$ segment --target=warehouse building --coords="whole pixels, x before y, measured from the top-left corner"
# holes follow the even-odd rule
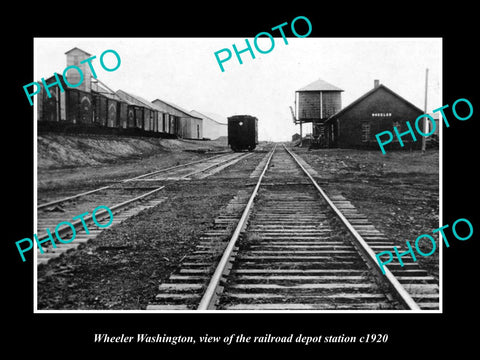
[[[195,110],[189,112],[191,114],[202,119],[203,129],[203,137],[206,139],[214,140],[220,137],[227,137],[228,132],[227,118],[224,123],[214,119],[212,115],[207,115],[199,112]]]
[[[192,115],[188,111],[173,103],[158,99],[151,101],[159,111],[169,114],[170,130],[174,129],[174,133],[183,138],[188,139],[203,139],[202,118]]]
[[[176,105],[158,99],[153,103],[139,96],[123,90],[114,91],[97,78],[93,77],[90,67],[85,60],[91,57],[90,53],[75,47],[65,53],[67,67],[77,67],[78,71],[67,71],[65,79],[61,74],[57,74],[45,80],[49,88],[48,94],[42,86],[37,96],[37,115],[39,128],[51,131],[72,131],[97,133],[128,134],[162,137],[178,137],[190,139],[203,139],[202,119],[193,115]],[[78,84],[73,87],[67,84]]]

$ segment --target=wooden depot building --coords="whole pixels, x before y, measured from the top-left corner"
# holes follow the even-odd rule
[[[393,127],[396,127],[400,133],[407,131],[406,121],[409,121],[412,127],[416,118],[424,113],[423,111],[379,82],[379,80],[375,80],[373,89],[369,91],[346,107],[329,117],[324,123],[324,134],[328,147],[349,148],[370,148],[379,147],[375,135],[383,131],[393,131]],[[421,146],[421,141],[414,142],[411,134],[407,134],[401,138],[404,144],[404,149],[419,149]],[[394,140],[389,145],[390,148],[401,148],[395,135]]]
[[[406,123],[414,124],[416,118],[424,113],[423,111],[375,79],[372,89],[344,108],[341,108],[341,94],[343,90],[320,79],[319,79],[295,92],[295,114],[292,112],[295,124],[300,124],[300,135],[303,139],[302,128],[302,123],[312,123],[313,137],[313,144],[317,147],[362,148],[377,148],[378,144],[375,135],[384,131],[392,131],[395,126],[400,134],[408,130]],[[404,149],[420,149],[422,141],[413,141],[411,134],[405,134],[402,138]],[[393,141],[386,147],[392,149],[401,147],[395,135]]]

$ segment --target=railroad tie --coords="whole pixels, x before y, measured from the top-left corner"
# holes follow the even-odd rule
[[[402,259],[404,266],[402,267],[396,258],[386,266],[410,294],[419,305],[422,310],[439,310],[439,290],[438,281],[419,266],[419,264],[410,257]],[[340,194],[329,196],[333,202],[365,240],[375,253],[391,249],[395,246],[394,242],[388,238],[380,231],[362,214],[355,208],[353,204]],[[400,246],[396,246],[401,251],[405,251]]]

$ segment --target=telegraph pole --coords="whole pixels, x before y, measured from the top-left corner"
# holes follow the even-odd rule
[[[427,99],[428,79],[428,68],[426,68],[425,87],[425,96],[424,113],[427,114]],[[424,136],[422,136],[422,153],[425,153],[426,149],[426,137]],[[426,135],[428,133],[426,117],[424,117],[423,120],[423,131]]]

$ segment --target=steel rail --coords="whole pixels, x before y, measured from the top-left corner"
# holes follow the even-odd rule
[[[146,193],[142,194],[138,196],[115,205],[109,208],[112,212],[117,211],[130,204],[141,199],[161,190],[167,186],[160,186],[160,187]],[[80,229],[83,222],[87,223],[91,223],[93,219],[92,215],[90,215],[71,223],[75,230]],[[183,176],[180,178],[184,178],[200,172],[206,171],[212,168],[212,167],[219,166],[231,160],[231,159],[227,160],[207,167],[207,168],[196,171]],[[66,227],[57,231],[59,236],[65,235],[72,231],[71,230],[70,227]],[[107,210],[101,210],[96,213],[96,218],[107,214]],[[102,188],[90,191],[83,194],[92,193],[101,189],[107,188],[112,186],[108,186]],[[40,240],[46,239],[48,235],[46,234],[37,238]],[[239,158],[243,155],[245,157],[252,154],[250,153],[247,154],[243,154],[239,156],[234,158],[235,159]],[[78,194],[77,197],[83,195],[82,194]],[[200,162],[201,161],[196,161],[192,163]],[[181,165],[185,166],[186,164]],[[214,157],[208,158],[210,159]],[[163,171],[168,169],[164,169]]]
[[[211,169],[214,168],[219,167],[223,165],[230,163],[228,162],[238,161],[242,159],[251,155],[251,153],[247,153],[249,154],[241,154],[234,158],[232,158],[210,165],[205,168],[197,170],[194,171],[184,175],[179,176],[181,177],[176,177],[170,178],[174,180],[181,179],[187,179],[191,176],[204,172],[206,172]],[[156,181],[160,180],[154,178],[152,179],[144,179],[139,181],[142,181],[147,182],[152,181]]]
[[[226,161],[214,164],[211,165],[206,168],[198,170],[195,171],[187,174],[181,177],[182,179],[187,178],[193,175],[204,172],[213,168],[218,167],[219,167],[230,161],[241,160],[239,159],[245,158],[253,154],[251,153],[245,153],[247,154],[242,154],[239,156],[232,159],[226,160]]]
[[[376,257],[374,252],[362,237],[330,199],[301,163],[295,155],[283,145],[286,151],[289,153],[299,166],[309,178],[315,187],[333,210],[356,240],[358,246],[369,262],[378,273],[386,278],[389,286],[398,300],[410,310],[420,310],[419,306],[391,272],[388,268],[384,268],[385,274],[384,276],[376,259]]]
[[[138,176],[133,178],[126,179],[119,182],[122,183],[133,181],[138,179],[152,175],[170,170],[195,164],[203,161],[207,161],[224,155],[226,154],[220,154],[207,158],[209,159],[203,159],[183,164],[173,166],[154,171],[149,173]],[[112,184],[85,192],[71,196],[56,200],[51,201],[43,204],[37,205],[37,209],[41,209],[49,206],[68,201],[103,190],[110,188],[117,184]]]
[[[161,187],[140,195],[136,197],[115,205],[109,208],[112,212],[117,211],[123,208],[132,203],[148,196],[165,188],[165,186],[161,186]],[[71,223],[76,231],[81,226],[83,222],[87,223],[91,223],[93,219],[93,215],[90,215]],[[58,235],[66,235],[71,231],[70,227],[66,227],[57,231]],[[109,211],[105,210],[97,211],[95,218],[105,215]],[[38,238],[41,240],[46,239],[49,235],[44,235]]]
[[[92,190],[78,194],[64,198],[58,200],[54,200],[50,202],[37,205],[37,209],[41,209],[49,206],[68,201],[72,200],[76,198],[107,189],[113,186],[114,185],[109,185],[103,187]]]
[[[276,149],[276,144],[274,148],[270,153],[263,170],[250,197],[239,221],[226,247],[213,275],[212,276],[198,307],[197,310],[207,310],[214,309],[217,294],[217,290],[220,284],[220,281],[225,271],[232,253],[233,249],[246,222],[250,213],[255,198],[261,183],[270,163],[272,157]]]
[[[127,182],[137,180],[142,178],[145,177],[163,172],[177,168],[192,165],[201,162],[205,162],[219,157],[224,155],[226,154],[220,154],[207,158],[209,159],[203,159],[184,164],[176,165],[171,167],[158,170],[154,171],[153,172],[141,175],[134,178],[124,180],[121,182]]]

